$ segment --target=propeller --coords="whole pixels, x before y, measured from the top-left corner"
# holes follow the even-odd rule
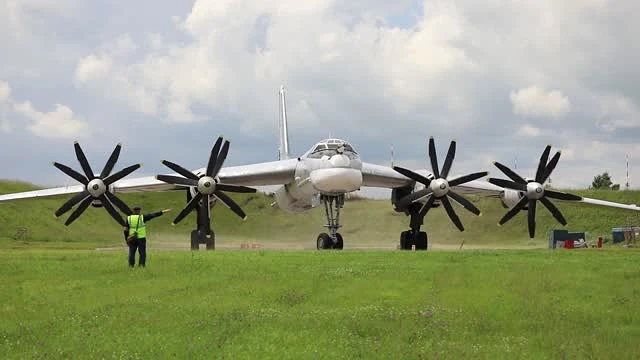
[[[450,219],[457,227],[460,231],[464,231],[464,227],[452,206],[449,198],[451,198],[473,214],[480,215],[480,210],[469,201],[459,194],[453,191],[451,187],[460,185],[480,178],[486,176],[489,172],[478,172],[459,177],[451,180],[447,180],[448,175],[452,165],[456,150],[456,140],[451,141],[441,172],[439,170],[437,156],[433,137],[429,137],[429,155],[433,173],[435,179],[429,179],[408,169],[396,166],[393,167],[396,171],[409,178],[425,185],[424,189],[412,193],[398,200],[395,205],[399,208],[404,208],[409,206],[415,201],[428,197],[426,202],[419,211],[419,216],[424,217],[433,205],[436,200],[440,200],[444,207]]]
[[[494,162],[495,166],[512,180],[508,180],[493,178],[489,178],[488,181],[495,185],[514,190],[523,192],[524,196],[516,205],[505,214],[498,224],[502,225],[511,219],[521,210],[528,206],[528,227],[530,238],[534,238],[535,234],[536,220],[536,206],[538,200],[549,210],[556,220],[564,226],[568,223],[562,214],[558,209],[548,198],[571,201],[581,201],[582,197],[572,194],[545,189],[543,183],[548,179],[555,168],[559,160],[561,152],[559,151],[549,160],[551,145],[547,145],[541,156],[536,172],[535,179],[527,181],[508,167],[498,162]]]
[[[206,204],[209,204],[210,197],[213,196],[217,198],[241,218],[246,218],[246,215],[237,203],[222,191],[242,193],[255,193],[256,189],[243,186],[224,184],[219,183],[217,176],[227,156],[230,143],[227,139],[222,144],[223,138],[219,137],[212,148],[205,173],[200,176],[186,169],[179,165],[164,159],[162,163],[184,177],[169,175],[157,175],[156,179],[170,184],[193,187],[197,192],[188,202],[186,206],[177,216],[172,223],[177,224],[196,208],[200,200],[206,198]]]
[[[126,222],[114,207],[113,204],[128,216],[132,213],[131,209],[121,200],[109,190],[109,186],[141,167],[141,164],[136,164],[125,168],[111,175],[111,173],[118,159],[122,146],[121,144],[117,144],[100,174],[96,177],[79,143],[76,141],[74,145],[76,156],[84,173],[84,175],[61,163],[55,162],[52,164],[64,173],[73,178],[84,185],[85,189],[67,201],[55,212],[55,216],[59,217],[70,210],[75,206],[79,204],[66,221],[65,225],[69,225],[83,213],[94,200],[99,200],[110,215],[121,225],[125,226]]]

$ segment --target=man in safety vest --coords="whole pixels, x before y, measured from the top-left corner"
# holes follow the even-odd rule
[[[154,218],[162,215],[172,209],[165,209],[161,211],[143,215],[141,215],[141,208],[137,206],[133,208],[133,214],[128,216],[126,220],[127,224],[124,229],[125,240],[129,247],[129,256],[128,260],[130,268],[135,266],[135,255],[137,250],[139,253],[139,260],[138,264],[140,267],[144,267],[146,263],[146,223]]]

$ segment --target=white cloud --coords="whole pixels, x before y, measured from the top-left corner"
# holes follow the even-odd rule
[[[560,118],[567,114],[571,108],[568,97],[564,95],[560,91],[556,90],[547,91],[543,88],[536,86],[531,86],[509,94],[513,107],[513,112],[517,115],[528,117],[545,117]]]
[[[22,103],[14,104],[14,111],[32,121],[27,127],[31,132],[37,136],[47,138],[75,138],[87,136],[89,129],[87,123],[76,118],[70,108],[64,105],[56,104],[53,111],[45,113],[38,111],[34,108],[30,101]]]
[[[627,97],[623,95],[604,95],[598,97],[596,101],[599,107],[599,116],[595,122],[598,127],[606,131],[611,132],[619,129],[630,128],[640,128],[640,108]]]
[[[0,103],[3,102],[8,101],[10,98],[11,93],[11,89],[8,83],[4,81],[0,80]]]
[[[249,129],[260,129],[265,126],[264,113],[273,109],[272,95],[281,82],[299,87],[303,95],[317,99],[326,98],[330,101],[345,92],[350,96],[377,98],[402,111],[408,111],[427,102],[445,101],[462,109],[467,100],[453,84],[447,85],[446,78],[452,73],[477,72],[477,67],[464,51],[454,44],[463,36],[463,21],[456,8],[444,2],[434,2],[425,9],[423,19],[411,29],[404,29],[381,26],[377,17],[365,17],[355,24],[345,23],[338,17],[332,17],[338,3],[320,0],[301,3],[289,0],[280,2],[248,1],[240,5],[234,2],[197,0],[181,27],[194,40],[184,45],[168,43],[153,35],[149,48],[153,49],[138,61],[115,64],[107,76],[90,78],[84,75],[86,85],[96,89],[110,88],[110,94],[127,94],[136,88],[154,98],[162,115],[171,121],[188,122],[201,118],[193,112],[196,107],[239,113]],[[117,100],[138,111],[142,108],[121,96]],[[346,85],[337,94],[328,89],[340,84]],[[366,123],[365,119],[353,118],[353,123]],[[116,78],[125,78],[129,81],[113,82]],[[76,73],[84,74],[80,63]]]
[[[529,124],[524,124],[526,125],[521,126],[517,134],[523,136],[532,137],[536,137],[540,136],[541,132],[540,128],[533,126]]]
[[[80,83],[103,79],[109,72],[112,66],[112,61],[110,57],[105,55],[97,56],[99,55],[91,54],[79,60],[75,72],[75,80]]]

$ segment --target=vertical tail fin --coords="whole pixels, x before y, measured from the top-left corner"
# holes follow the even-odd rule
[[[279,134],[280,138],[279,155],[279,160],[288,159],[289,157],[289,149],[288,130],[287,123],[286,106],[285,97],[284,86],[281,86],[279,93]]]

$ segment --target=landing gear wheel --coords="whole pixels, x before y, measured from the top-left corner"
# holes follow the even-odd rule
[[[333,244],[331,237],[326,233],[320,233],[317,239],[317,249],[319,250],[328,249],[332,248]]]
[[[415,245],[415,249],[418,250],[427,250],[428,246],[428,240],[426,232],[422,231],[420,231]]]
[[[412,243],[412,238],[410,232],[411,231],[403,231],[402,233],[401,231],[400,242],[400,249],[403,250],[411,250],[413,244]]]
[[[191,250],[199,250],[199,244],[200,242],[199,238],[199,234],[197,230],[192,230],[191,233]]]
[[[215,248],[215,234],[212,230],[210,236],[211,237],[205,238],[206,249],[209,250],[214,250]]]
[[[414,245],[416,250],[428,250],[428,238],[426,232],[422,231],[419,232],[417,239],[414,239],[414,231],[411,230],[407,231],[402,231],[400,238],[400,250],[411,250]]]
[[[341,234],[340,233],[336,233],[336,237],[337,243],[333,245],[333,248],[336,249],[342,250],[343,248],[343,238]]]

